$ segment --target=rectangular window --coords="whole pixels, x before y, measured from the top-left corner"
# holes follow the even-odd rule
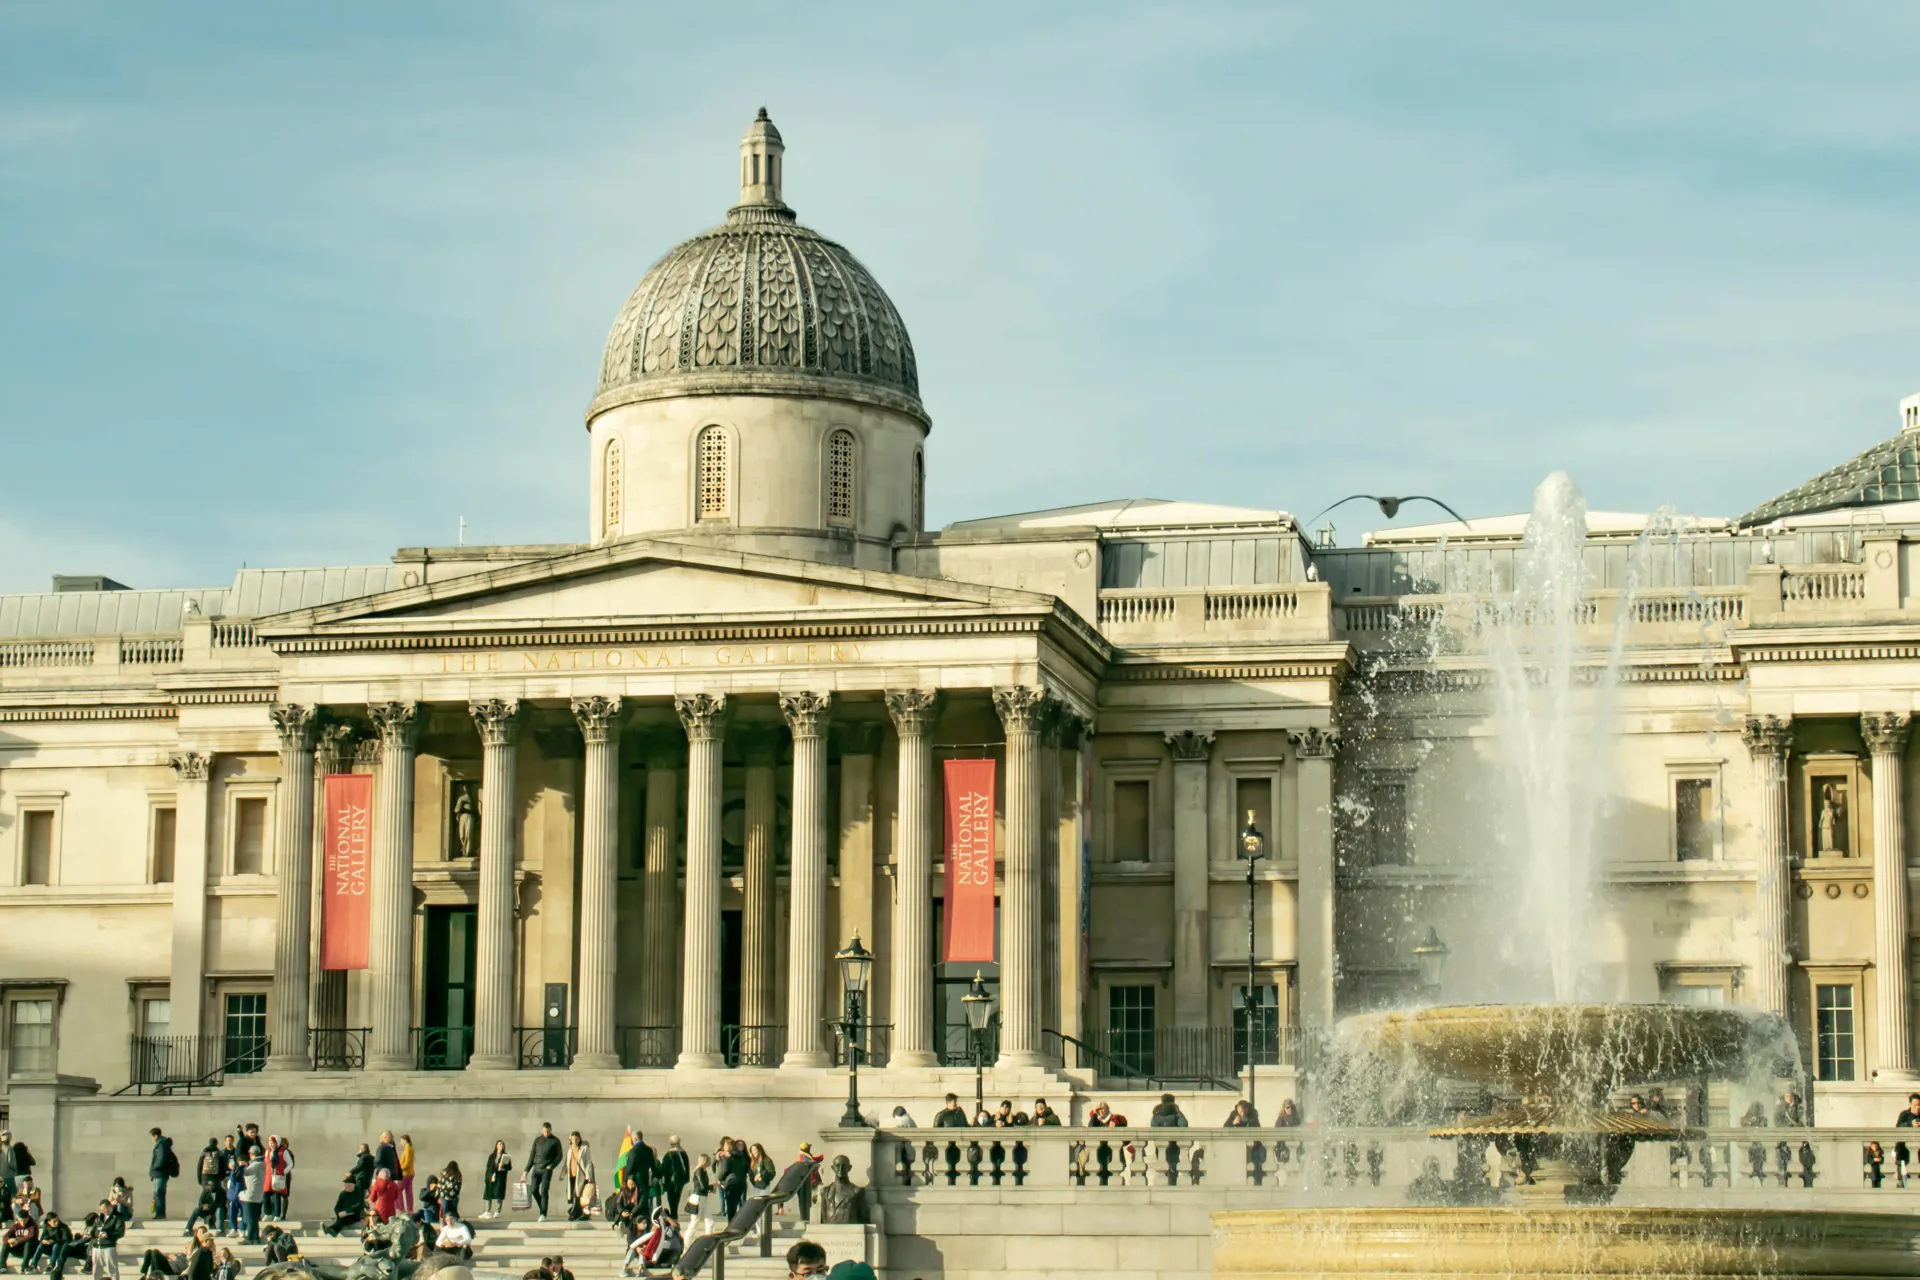
[[[1728,1003],[1726,986],[1716,983],[1676,983],[1667,989],[1667,1003],[1688,1006],[1723,1006]]]
[[[1272,818],[1272,785],[1269,776],[1235,778],[1235,807],[1233,831],[1233,850],[1237,855],[1241,850],[1239,838],[1244,831],[1251,813],[1253,823],[1265,838],[1267,856],[1277,856],[1276,833]]]
[[[148,998],[141,1001],[133,1067],[136,1081],[143,1083],[158,1083],[170,1080],[169,1069],[172,1064],[170,1033],[170,998]]]
[[[1127,985],[1109,987],[1108,1011],[1109,1053],[1118,1064],[1137,1075],[1151,1076],[1155,1069],[1155,988],[1151,985]]]
[[[1676,780],[1674,796],[1675,848],[1679,860],[1704,860],[1714,857],[1713,821],[1714,817],[1713,782],[1709,779],[1684,778]]]
[[[10,1009],[8,1063],[10,1073],[32,1072],[51,1073],[54,1068],[53,1020],[53,1001],[49,999],[25,999],[12,1002]]]
[[[235,802],[234,817],[233,872],[237,875],[258,875],[264,872],[266,864],[266,823],[267,803],[264,797],[242,797]]]
[[[1406,782],[1399,778],[1374,780],[1369,787],[1369,843],[1373,866],[1404,866],[1410,862],[1410,833]]]
[[[223,1029],[223,1068],[229,1075],[257,1072],[263,1068],[267,1055],[267,996],[263,993],[230,993],[225,997]]]
[[[50,810],[32,810],[22,814],[22,840],[23,844],[22,883],[26,885],[51,885],[53,857],[55,813]]]
[[[170,884],[174,881],[177,837],[177,809],[166,807],[153,810],[152,849],[151,863],[153,884]]]
[[[1280,1062],[1280,1023],[1279,988],[1273,985],[1256,985],[1253,989],[1253,1009],[1247,1009],[1247,987],[1242,983],[1231,988],[1234,1043],[1234,1070],[1243,1070],[1248,1063],[1250,1048],[1255,1065],[1274,1065]]]
[[[1130,780],[1113,783],[1113,828],[1111,842],[1113,860],[1119,862],[1145,862],[1150,855],[1151,794],[1149,782],[1145,780]]]
[[[1816,1079],[1825,1082],[1853,1081],[1855,1076],[1854,987],[1849,984],[1821,984],[1816,987]]]

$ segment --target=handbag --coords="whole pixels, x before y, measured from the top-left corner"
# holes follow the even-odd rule
[[[525,1210],[531,1207],[531,1199],[530,1190],[526,1179],[524,1175],[512,1185],[510,1201],[511,1207],[516,1210]]]

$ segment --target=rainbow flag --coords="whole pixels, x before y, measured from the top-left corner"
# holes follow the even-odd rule
[[[623,1141],[616,1156],[614,1187],[617,1193],[622,1187],[624,1178],[624,1166],[627,1157],[634,1145],[634,1137],[632,1129],[628,1127],[625,1131]]]

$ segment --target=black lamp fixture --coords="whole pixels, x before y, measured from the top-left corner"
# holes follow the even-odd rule
[[[865,1127],[865,1121],[860,1113],[857,1086],[857,1072],[864,1036],[865,999],[874,956],[864,948],[856,933],[848,945],[834,956],[841,969],[844,996],[842,1028],[848,1064],[848,1094],[846,1107],[840,1122],[841,1127]]]
[[[977,971],[961,1001],[969,1034],[969,1041],[976,1077],[976,1115],[984,1106],[984,1067],[986,1059],[986,1043],[993,1012],[993,998],[986,987],[982,973]]]
[[[1413,947],[1412,953],[1419,968],[1421,984],[1428,992],[1437,993],[1445,966],[1451,950],[1439,936],[1435,927],[1430,925],[1423,940]]]
[[[1255,1069],[1260,1041],[1260,1010],[1256,980],[1256,870],[1258,862],[1266,856],[1265,837],[1256,824],[1254,811],[1249,809],[1245,826],[1240,834],[1241,853],[1247,864],[1248,914],[1247,939],[1247,969],[1243,1000],[1244,1031],[1247,1077],[1246,1096],[1249,1112],[1257,1114]]]

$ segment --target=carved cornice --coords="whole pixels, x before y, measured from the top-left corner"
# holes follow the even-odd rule
[[[78,706],[74,707],[11,707],[0,710],[0,723],[34,723],[171,720],[177,717],[177,707],[172,703],[164,704]]]
[[[1861,732],[1872,754],[1898,756],[1903,754],[1909,737],[1912,717],[1908,713],[1894,712],[1864,713],[1861,717]]]
[[[275,702],[279,691],[271,686],[227,689],[175,690],[170,695],[177,706],[245,705]]]
[[[590,746],[607,744],[615,730],[622,708],[622,698],[615,696],[594,695],[573,698],[570,703],[572,712],[585,742]]]
[[[417,702],[368,703],[366,711],[384,749],[389,752],[412,752],[417,742],[421,719]]]
[[[504,747],[513,745],[521,720],[521,702],[517,699],[497,699],[470,700],[468,709],[484,746]]]
[[[687,625],[662,627],[410,635],[337,635],[275,639],[266,642],[277,654],[322,654],[379,651],[432,651],[471,649],[587,648],[605,646],[650,646],[751,641],[825,641],[876,638],[1038,634],[1059,617],[1028,615],[1004,617],[932,618],[901,621]]]
[[[1039,733],[1050,712],[1052,698],[1046,686],[997,687],[993,692],[993,704],[1007,735],[1022,732]]]
[[[1301,759],[1332,759],[1337,753],[1341,744],[1341,737],[1337,732],[1311,727],[1301,731],[1290,731],[1287,735]]]
[[[208,780],[212,758],[210,754],[189,751],[175,754],[169,757],[168,762],[180,782],[204,782]]]
[[[273,721],[283,752],[301,753],[313,748],[317,726],[313,707],[294,704],[277,704],[269,709],[269,717]]]
[[[1863,642],[1831,645],[1802,644],[1763,648],[1740,645],[1742,660],[1749,663],[1816,662],[1905,661],[1920,660],[1920,643]]]
[[[1111,668],[1104,677],[1110,681],[1272,680],[1341,680],[1347,675],[1348,665],[1343,662],[1302,662],[1298,663],[1155,664],[1129,664]]]
[[[831,713],[831,694],[826,692],[802,692],[780,695],[779,706],[795,740],[815,740],[825,735]]]
[[[1791,746],[1793,736],[1791,720],[1773,715],[1747,717],[1742,733],[1742,739],[1753,757],[1783,759]]]
[[[725,694],[700,693],[688,695],[675,695],[674,707],[690,742],[719,741],[723,737],[727,710],[727,698]]]
[[[1191,762],[1204,762],[1208,760],[1216,735],[1210,731],[1202,732],[1189,729],[1174,733],[1168,733],[1163,736],[1176,761]]]
[[[943,691],[936,689],[907,689],[885,691],[884,699],[887,710],[901,736],[925,735],[930,732],[937,721],[944,698]]]

